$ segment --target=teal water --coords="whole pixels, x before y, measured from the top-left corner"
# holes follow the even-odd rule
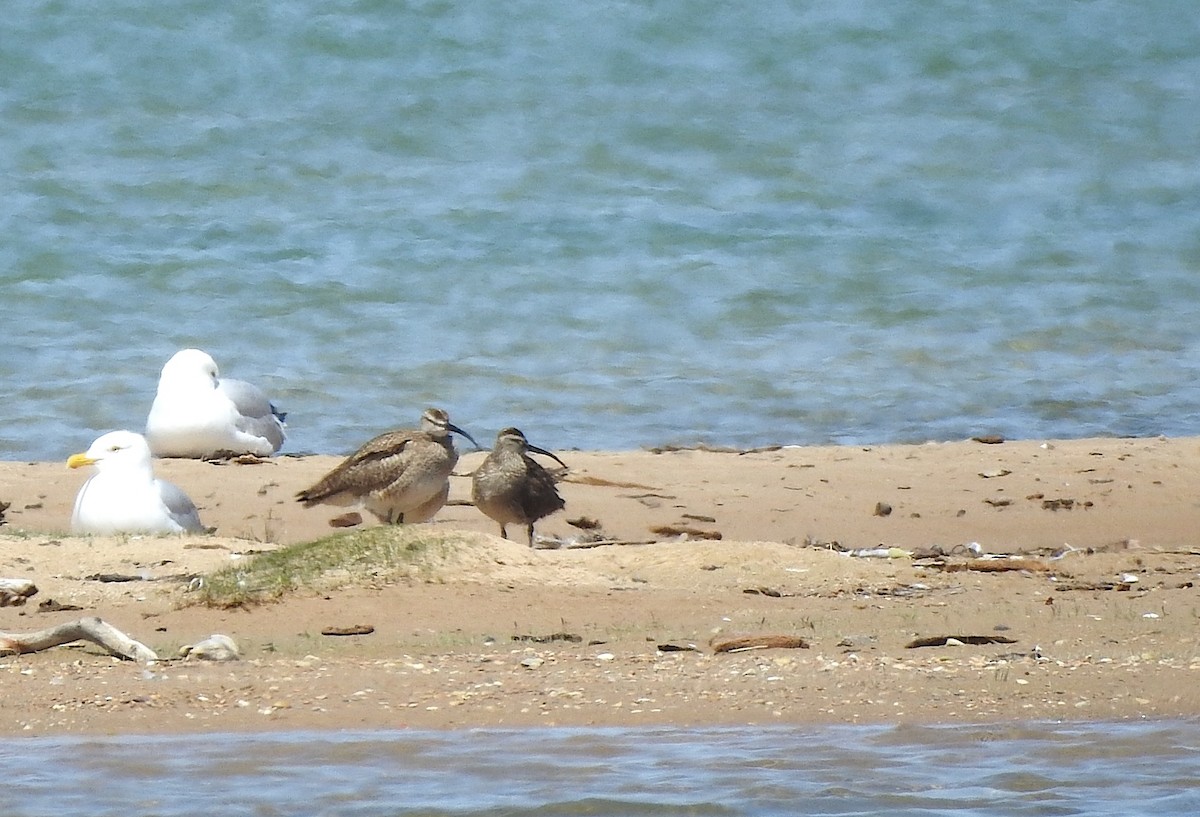
[[[312,733],[126,738],[32,738],[9,741],[0,754],[6,785],[7,812],[17,817],[99,817],[103,815],[380,815],[714,815],[894,815],[900,817],[1015,815],[1089,815],[1191,817],[1200,807],[1200,730],[1191,722],[1151,722],[1131,724],[1022,724],[1002,726],[666,729]]]
[[[439,405],[483,443],[501,426],[516,425],[546,448],[629,448],[651,444],[864,443],[956,439],[987,431],[1025,438],[1200,433],[1200,82],[1200,15],[1184,0],[1043,2],[479,3],[353,1],[227,4],[32,0],[8,6],[0,44],[0,316],[0,459],[61,459],[107,429],[142,427],[161,364],[182,346],[209,350],[227,375],[259,382],[289,413],[289,451],[346,452],[382,429],[414,423],[424,405]]]

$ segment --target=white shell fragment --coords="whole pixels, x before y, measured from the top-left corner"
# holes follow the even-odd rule
[[[179,653],[181,657],[212,661],[232,661],[241,659],[240,652],[235,642],[228,636],[221,634],[213,634],[208,638],[193,645],[186,645],[180,648]]]

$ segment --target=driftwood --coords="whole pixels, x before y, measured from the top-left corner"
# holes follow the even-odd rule
[[[928,567],[939,568],[947,572],[961,572],[965,571],[994,573],[1012,571],[1051,572],[1051,567],[1043,561],[1036,559],[1022,558],[1018,556],[1000,558],[979,558],[969,559],[963,562],[954,562],[932,563]]]
[[[604,478],[592,476],[569,476],[562,481],[577,484],[601,487],[606,487],[632,489],[655,490],[653,487],[638,483],[617,481],[609,480]]]
[[[1008,644],[1017,643],[1017,640],[1001,636],[977,635],[953,635],[949,636],[920,637],[905,645],[908,649],[925,647],[973,645],[998,644]]]
[[[722,539],[722,534],[717,531],[709,531],[686,525],[661,525],[651,527],[650,531],[655,534],[664,536],[677,537],[681,536],[691,539],[716,540]]]
[[[659,540],[626,540],[600,539],[594,540],[564,543],[560,545],[561,549],[586,549],[611,546],[617,547],[626,546],[640,546],[645,545],[658,544]],[[559,549],[559,548],[547,548],[550,549]]]
[[[21,579],[0,578],[0,607],[7,606],[23,606],[29,598],[37,594],[38,590],[32,581]]]
[[[581,635],[565,632],[551,633],[553,634],[541,635],[515,634],[511,637],[513,641],[517,641],[539,643],[543,644],[557,642],[581,643],[583,639]]]
[[[369,624],[357,624],[359,625],[337,626],[327,626],[321,630],[321,634],[325,636],[342,636],[369,635],[375,632],[374,626]]]
[[[97,617],[87,617],[31,633],[0,633],[0,652],[20,654],[34,652],[77,641],[84,640],[100,646],[111,654],[125,659],[146,662],[157,660],[156,654],[148,647],[132,639],[116,628]]]
[[[349,512],[332,518],[328,521],[329,527],[340,528],[345,528],[354,527],[362,523],[363,520],[361,514],[357,512]]]
[[[738,637],[718,642],[710,643],[715,653],[729,653],[760,649],[777,648],[791,648],[808,649],[810,644],[802,638],[788,635],[763,635],[759,636],[752,636]]]

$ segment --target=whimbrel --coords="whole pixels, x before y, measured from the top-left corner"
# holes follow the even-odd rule
[[[509,427],[499,432],[493,450],[473,474],[473,500],[477,508],[500,525],[501,537],[507,538],[506,526],[510,523],[519,523],[527,526],[528,543],[532,547],[534,543],[534,522],[564,507],[565,503],[556,490],[554,479],[541,465],[528,456],[530,452],[550,457],[567,467],[555,454],[530,444],[520,429]]]
[[[479,446],[469,434],[451,423],[446,411],[429,407],[422,414],[420,428],[390,431],[371,439],[314,485],[297,493],[295,497],[307,507],[322,503],[342,506],[360,503],[384,524],[422,522],[431,519],[445,503],[449,492],[449,477],[458,457],[449,433],[457,433]]]
[[[166,534],[205,531],[193,501],[174,484],[154,477],[150,447],[142,435],[123,430],[106,433],[95,440],[86,452],[72,455],[66,462],[72,468],[96,465],[97,473],[90,477],[77,494],[71,521],[72,532],[105,535],[121,533]]]
[[[284,417],[258,387],[244,381],[219,378],[218,366],[210,355],[198,349],[185,349],[178,352],[163,366],[156,393],[146,423],[146,438],[154,455],[161,457],[186,457],[195,458],[247,454],[269,456],[279,450],[285,440]]]

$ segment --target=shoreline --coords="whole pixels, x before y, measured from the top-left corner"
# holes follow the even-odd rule
[[[0,608],[0,631],[24,632],[95,614],[166,656],[215,632],[234,637],[244,657],[230,664],[168,659],[150,667],[114,660],[89,644],[0,659],[9,692],[0,708],[0,732],[7,734],[96,734],[313,729],[989,722],[1192,717],[1200,713],[1196,580],[1200,575],[1200,438],[1101,439],[871,446],[770,447],[745,454],[701,449],[617,452],[558,452],[572,469],[560,488],[568,507],[538,524],[538,534],[559,538],[565,547],[531,550],[521,541],[501,541],[493,523],[468,504],[469,479],[451,479],[451,503],[422,529],[459,543],[443,559],[409,575],[384,575],[247,609],[191,607],[184,581],[258,553],[336,533],[327,522],[348,508],[303,509],[290,497],[342,458],[282,456],[257,466],[156,460],[156,472],[187,490],[213,536],[85,538],[64,535],[75,493],[87,476],[58,463],[0,462],[0,500],[12,503],[0,532],[0,576],[32,579],[41,591],[24,607]],[[715,653],[712,645],[724,638],[787,634],[809,647]],[[970,569],[971,545],[986,553],[1023,555],[1022,570]],[[992,643],[910,648],[915,639],[944,636],[1012,639]],[[581,518],[621,545],[584,546]],[[455,474],[469,474],[485,453],[462,454]],[[368,635],[326,636],[321,630],[373,627]],[[80,610],[39,613],[46,598]],[[895,548],[914,556],[847,556]],[[124,574],[133,581],[96,582],[99,574]]]

